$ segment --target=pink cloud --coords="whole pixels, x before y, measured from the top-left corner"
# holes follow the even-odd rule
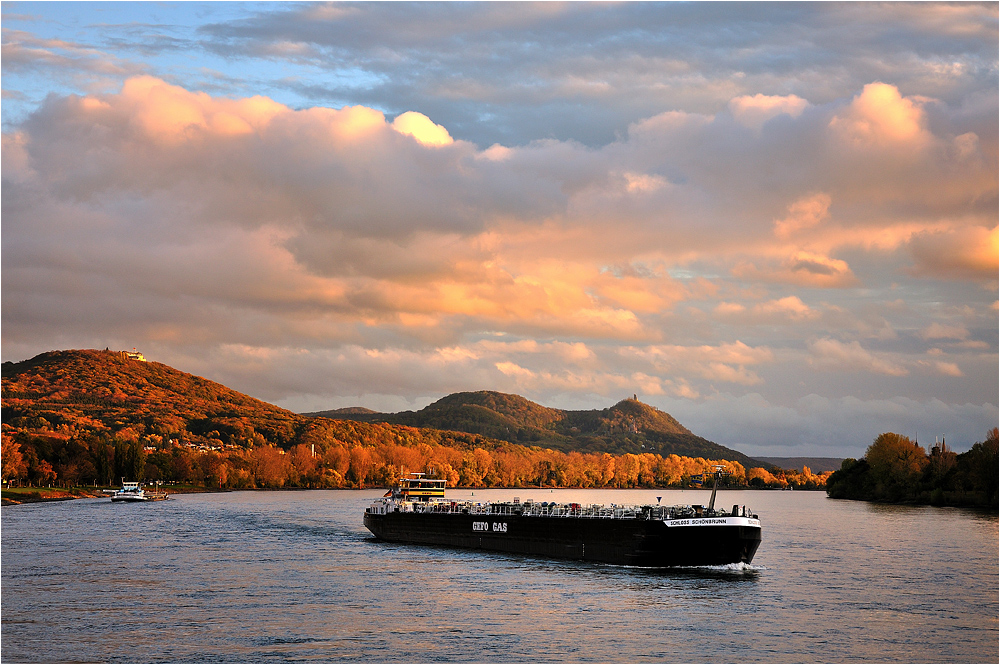
[[[845,288],[857,285],[858,281],[847,263],[842,260],[807,251],[797,251],[777,264],[769,261],[759,268],[752,263],[748,262],[736,265],[732,271],[735,276],[745,279],[764,282],[775,282],[826,288]]]
[[[922,148],[930,142],[930,135],[925,128],[926,120],[923,110],[917,101],[902,96],[896,86],[875,82],[865,86],[860,95],[856,96],[846,111],[832,119],[829,126],[835,136],[853,146],[864,148],[880,148],[895,147]]]
[[[951,325],[943,324],[939,322],[933,322],[919,333],[924,340],[939,339],[945,339],[966,340],[969,336],[969,331],[963,326]]]
[[[544,395],[657,395],[699,400],[725,386],[763,386],[794,374],[807,383],[817,368],[891,379],[923,366],[927,375],[979,369],[955,356],[933,358],[943,366],[921,365],[906,353],[873,353],[843,337],[894,341],[893,328],[962,341],[948,350],[990,356],[980,313],[961,314],[966,337],[941,337],[957,315],[885,306],[847,288],[865,281],[909,304],[913,277],[898,267],[912,256],[915,275],[973,280],[976,295],[996,280],[996,212],[974,207],[995,189],[995,166],[982,157],[989,141],[934,134],[936,152],[896,154],[830,146],[830,135],[911,143],[932,132],[921,103],[880,88],[824,107],[753,98],[734,105],[737,114],[782,112],[789,134],[749,133],[728,116],[667,112],[634,124],[627,135],[598,148],[555,140],[480,149],[416,112],[409,132],[370,107],[292,109],[263,97],[227,99],[142,77],[127,81],[119,93],[49,99],[28,121],[3,136],[5,344],[9,354],[34,344],[142,346],[188,363],[225,348],[227,373],[282,395],[313,381],[328,393],[359,394],[364,391],[410,396],[486,387]],[[915,135],[884,126],[894,114],[920,128]],[[302,379],[277,371],[284,361],[295,364]]]
[[[921,233],[914,236],[908,246],[915,262],[912,271],[915,275],[940,276],[949,278],[995,280],[1000,266],[998,243],[998,226],[990,229],[977,226],[952,228],[946,231]]]
[[[956,363],[940,362],[935,362],[935,366],[938,372],[943,375],[957,377],[965,376]]]
[[[873,354],[862,348],[857,340],[846,344],[830,338],[823,338],[810,343],[809,348],[813,356],[812,361],[814,365],[821,368],[849,372],[858,370],[893,376],[904,376],[908,374],[908,369],[890,360]]]
[[[748,95],[735,98],[729,102],[729,110],[737,121],[748,127],[758,130],[769,120],[780,115],[787,115],[793,118],[798,117],[809,105],[808,101],[795,95],[781,96],[767,96],[760,93],[752,96]]]
[[[788,216],[783,219],[774,221],[775,235],[780,238],[787,238],[801,230],[814,227],[828,218],[831,198],[828,194],[820,192],[802,198],[788,206]]]

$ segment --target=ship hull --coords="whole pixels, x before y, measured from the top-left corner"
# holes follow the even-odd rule
[[[665,567],[719,565],[751,562],[760,543],[761,532],[759,520],[741,517],[695,518],[684,520],[620,519],[533,515],[483,515],[456,513],[389,512],[384,514],[367,512],[364,516],[365,526],[378,538],[392,542],[445,546],[643,567]]]
[[[148,500],[144,495],[129,494],[125,495],[117,494],[111,497],[111,502],[144,502]]]

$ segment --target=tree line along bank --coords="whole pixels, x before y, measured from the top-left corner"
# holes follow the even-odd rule
[[[996,510],[998,506],[998,469],[1000,462],[998,455],[998,428],[992,428],[983,440],[974,444],[969,451],[959,454],[947,449],[943,443],[933,446],[928,453],[917,443],[902,435],[891,433],[885,433],[876,438],[860,460],[850,459],[844,460],[842,467],[828,478],[826,487],[829,497],[882,502],[981,507]]]
[[[519,487],[528,486],[597,488],[688,487],[692,476],[713,472],[715,465],[722,465],[729,475],[726,482],[730,487],[822,489],[830,473],[815,474],[808,470],[747,469],[738,462],[672,455],[563,452],[496,441],[476,435],[379,424],[326,420],[304,432],[299,442],[285,449],[263,442],[257,445],[221,447],[217,450],[191,448],[166,435],[157,444],[117,434],[91,432],[71,436],[54,432],[25,431],[3,434],[3,480],[38,485],[117,484],[121,479],[188,483],[216,488],[242,489],[302,487],[323,488],[385,487],[394,484],[402,471],[422,471],[447,480],[449,486],[480,487]]]

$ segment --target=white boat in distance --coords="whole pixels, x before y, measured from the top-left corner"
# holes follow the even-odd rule
[[[123,480],[121,489],[111,491],[111,502],[139,502],[163,500],[167,499],[167,494],[162,492],[153,492],[147,493],[142,487],[140,482],[127,482]]]

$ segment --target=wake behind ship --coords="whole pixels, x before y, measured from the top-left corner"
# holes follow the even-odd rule
[[[709,506],[612,506],[524,501],[481,503],[449,501],[445,499],[445,480],[425,478],[422,474],[410,474],[395,488],[365,510],[364,525],[378,538],[392,542],[438,545],[644,567],[663,567],[720,565],[751,562],[762,538],[759,518],[745,507],[733,506],[732,512],[714,510],[715,488]]]

